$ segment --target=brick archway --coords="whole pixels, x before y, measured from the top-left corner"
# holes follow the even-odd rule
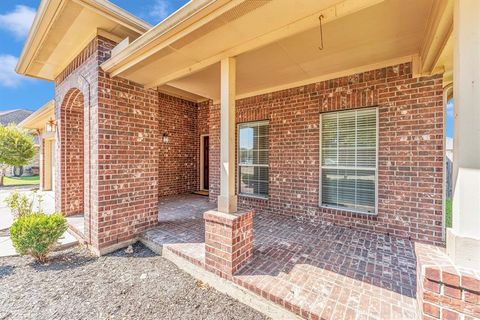
[[[67,216],[84,214],[84,169],[85,165],[84,148],[84,138],[85,134],[84,129],[84,95],[78,88],[72,88],[66,94],[62,102],[60,110],[60,130],[59,134],[60,150],[60,176],[61,186],[60,209],[63,214]]]

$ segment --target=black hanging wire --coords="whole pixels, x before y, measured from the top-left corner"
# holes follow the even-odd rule
[[[322,13],[318,18],[319,19],[319,23],[320,39],[320,46],[318,48],[319,50],[323,50],[324,48],[323,39],[323,35],[322,20],[324,17]]]

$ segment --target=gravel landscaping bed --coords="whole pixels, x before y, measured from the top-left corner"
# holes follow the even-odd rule
[[[49,263],[43,265],[34,263],[32,259],[25,257],[0,258],[0,319],[223,319],[267,319],[264,315],[219,292],[196,280],[179,269],[169,261],[155,254],[141,244],[135,244],[133,253],[129,254],[122,250],[100,258],[92,256],[85,248],[79,247],[53,254]]]

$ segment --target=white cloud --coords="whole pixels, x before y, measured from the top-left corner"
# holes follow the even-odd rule
[[[25,78],[15,72],[15,69],[18,59],[17,57],[10,55],[0,55],[0,86],[8,87],[13,88],[18,86]]]
[[[36,11],[32,8],[27,6],[21,5],[17,5],[14,10],[5,14],[0,14],[0,28],[7,30],[13,33],[16,37],[20,39],[26,37],[33,21],[35,16]]]
[[[170,10],[168,2],[165,0],[156,0],[149,14],[152,18],[158,19],[159,22],[165,19],[170,14]]]
[[[448,116],[452,117],[454,114],[454,102],[452,98],[449,102],[448,100],[446,111],[447,115]]]

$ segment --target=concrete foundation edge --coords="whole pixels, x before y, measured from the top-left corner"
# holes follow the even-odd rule
[[[137,238],[133,238],[128,240],[121,242],[115,244],[104,248],[98,249],[90,245],[88,245],[88,247],[94,254],[98,256],[102,256],[111,253],[115,251],[129,246],[139,241],[138,240]]]

